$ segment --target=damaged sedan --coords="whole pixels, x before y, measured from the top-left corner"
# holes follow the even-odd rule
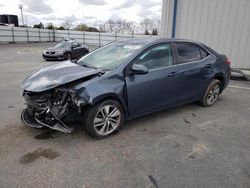
[[[72,132],[73,128],[69,122],[75,120],[80,120],[91,136],[99,138],[107,136],[118,131],[122,126],[125,121],[139,116],[191,102],[198,101],[204,106],[211,106],[216,102],[219,96],[226,87],[229,81],[230,75],[230,62],[226,56],[218,53],[201,43],[192,41],[172,39],[131,39],[123,41],[114,42],[95,50],[74,63],[69,61],[59,63],[42,68],[25,79],[21,85],[22,89],[22,94],[26,102],[26,108],[22,111],[21,119],[25,124],[35,128],[41,128],[46,127],[66,133]]]

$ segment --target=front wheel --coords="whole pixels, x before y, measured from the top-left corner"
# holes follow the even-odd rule
[[[90,135],[96,138],[102,138],[110,135],[116,132],[120,129],[124,122],[124,111],[122,107],[117,101],[113,100],[107,100],[105,101],[97,104],[97,105],[89,107],[89,109],[85,112],[84,117],[84,124],[86,128]]]
[[[209,84],[209,85],[201,101],[201,104],[206,107],[209,106],[213,105],[217,100],[219,96],[221,89],[221,82],[219,80],[215,79]]]
[[[67,53],[64,55],[64,59],[69,60],[73,59],[72,58],[72,54],[71,53]]]

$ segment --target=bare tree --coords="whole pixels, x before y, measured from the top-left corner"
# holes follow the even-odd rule
[[[111,32],[121,33],[134,34],[135,31],[139,31],[143,29],[144,33],[150,34],[148,33],[152,33],[153,29],[155,34],[159,30],[159,26],[160,20],[158,19],[151,19],[147,18],[142,21],[143,22],[137,23],[132,21],[128,21],[124,19],[119,19],[115,21],[111,19],[107,20],[103,25],[102,23],[98,24],[99,31],[104,32],[106,31]]]
[[[106,21],[106,24],[108,27],[109,32],[114,32],[115,24],[115,23],[112,19],[108,19],[110,20]]]
[[[73,24],[73,21],[69,20],[66,20],[62,25],[64,28],[70,30],[68,29],[72,28]]]
[[[123,21],[122,20],[118,20],[115,22],[116,28],[115,26],[116,32],[123,33]]]
[[[128,21],[124,19],[122,20],[116,20],[113,25],[114,27],[113,26],[113,31],[117,33],[133,33],[134,29],[134,22],[132,22]]]
[[[106,28],[105,24],[99,24],[98,27],[100,32],[106,32]]]
[[[148,33],[150,29],[151,31],[153,28],[154,23],[152,19],[146,18],[142,21],[141,21],[140,25],[141,25],[145,32],[146,33]]]
[[[133,34],[134,32],[135,27],[135,23],[132,21],[128,21],[124,20],[123,24],[124,30],[128,33]]]

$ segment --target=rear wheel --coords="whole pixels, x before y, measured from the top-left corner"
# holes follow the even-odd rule
[[[221,82],[219,80],[215,79],[209,84],[209,85],[201,101],[201,104],[206,107],[209,106],[213,105],[217,100],[220,94],[221,86]]]
[[[89,53],[87,49],[84,50],[84,55],[88,54]]]
[[[113,100],[106,100],[106,101],[96,104],[98,105],[92,106],[85,112],[84,117],[84,124],[87,130],[91,136],[98,138],[102,138],[110,135],[116,132],[120,129],[124,122],[124,112],[122,107],[117,101]]]

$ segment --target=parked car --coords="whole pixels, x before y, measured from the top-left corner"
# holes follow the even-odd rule
[[[41,69],[24,80],[21,86],[23,90],[22,94],[26,101],[27,106],[24,110],[21,117],[24,123],[33,127],[38,128],[46,127],[68,133],[72,131],[72,127],[68,126],[68,121],[72,120],[82,120],[87,131],[94,137],[105,137],[119,130],[122,126],[125,120],[131,119],[140,116],[161,110],[167,109],[191,102],[198,101],[204,106],[211,106],[216,102],[219,96],[228,84],[230,76],[230,62],[226,56],[218,53],[201,43],[187,40],[167,39],[131,39],[112,43],[98,49],[90,53],[79,60],[75,64],[68,61],[52,65]]]
[[[63,40],[53,46],[43,51],[42,55],[45,60],[69,60],[79,58],[89,53],[89,47],[84,44],[82,44],[73,40]]]

